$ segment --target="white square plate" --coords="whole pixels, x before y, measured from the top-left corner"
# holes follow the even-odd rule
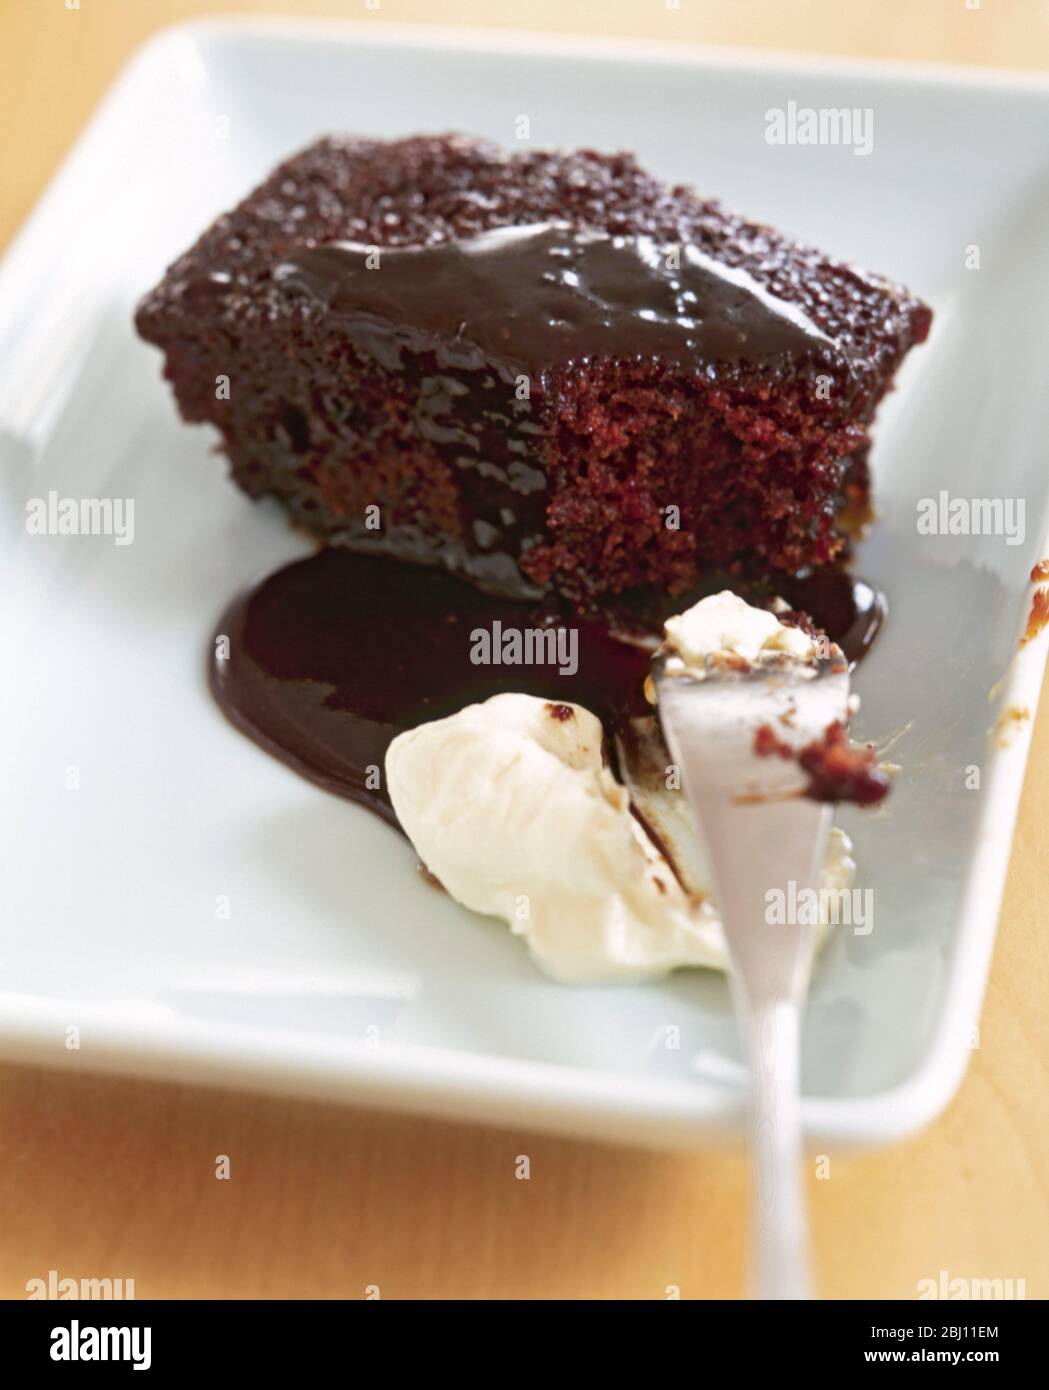
[[[881,517],[858,568],[889,591],[892,619],[860,675],[862,737],[901,731],[892,756],[904,767],[885,814],[843,813],[876,907],[870,935],[839,933],[818,964],[805,1033],[805,1115],[818,1143],[881,1143],[936,1114],[961,1079],[983,990],[1028,744],[1029,721],[1018,721],[1005,748],[991,748],[986,733],[1003,705],[1036,707],[1045,642],[1017,651],[1049,517],[1048,400],[1049,304],[1049,86],[1034,81],[644,48],[332,26],[214,23],[173,30],[147,46],[125,73],[10,252],[0,275],[0,417],[5,545],[2,735],[0,1050],[15,1059],[229,1083],[659,1145],[705,1143],[738,1131],[745,1092],[724,979],[696,972],[642,987],[569,989],[545,981],[503,926],[470,915],[417,879],[409,846],[377,820],[301,781],[227,726],[205,689],[205,651],[214,619],[235,590],[302,549],[275,510],[249,504],[230,484],[205,432],[179,425],[156,355],[132,335],[131,309],[168,262],[285,155],[330,129],[389,135],[457,129],[512,144],[518,115],[529,114],[535,143],[635,149],[643,164],[911,286],[936,308],[933,338],[913,354],[879,423],[874,461]],[[1026,499],[1026,538],[918,536],[916,502],[940,492]],[[26,501],[56,494],[135,499],[135,541],[26,534]],[[874,150],[766,144],[765,111],[788,104],[874,111]],[[680,1029],[680,1048],[665,1047],[667,1025]]]

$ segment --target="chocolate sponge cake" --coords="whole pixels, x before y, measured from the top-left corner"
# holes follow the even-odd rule
[[[828,566],[842,553],[842,508],[865,501],[868,426],[906,351],[927,336],[931,311],[909,293],[727,210],[686,187],[667,187],[622,154],[527,152],[510,155],[473,140],[447,135],[398,141],[326,138],[288,161],[176,262],[137,310],[138,332],[162,349],[183,417],[217,425],[237,483],[252,496],[274,494],[305,527],[328,539],[445,566],[496,592],[521,595],[554,590],[582,607],[638,586],[680,593],[713,572],[754,579]]]

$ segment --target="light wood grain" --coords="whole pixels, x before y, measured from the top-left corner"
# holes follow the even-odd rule
[[[56,1268],[61,1275],[134,1278],[138,1297],[359,1297],[373,1284],[387,1297],[666,1297],[670,1285],[687,1297],[737,1296],[743,1289],[745,1175],[742,1160],[729,1156],[665,1156],[220,1092],[3,1066],[0,1079],[0,1296],[24,1297],[26,1281]],[[927,1133],[888,1152],[849,1161],[831,1153],[830,1177],[809,1184],[823,1290],[830,1297],[914,1297],[918,1281],[947,1268],[953,1275],[1025,1279],[1028,1297],[1049,1297],[1049,955],[1045,901],[1049,842],[1049,716],[1036,729],[979,1045],[959,1097]],[[87,0],[70,12],[61,0],[4,0],[0,52],[0,243],[11,236],[108,83],[135,47],[158,27],[204,13],[298,13],[616,34],[822,52],[1049,69],[1049,8],[1035,0],[986,0],[974,11],[961,0],[800,0],[682,0],[678,10],[659,0],[532,0],[526,5],[474,0],[384,0],[376,13],[362,3],[249,3],[239,0]],[[530,1181],[513,1176],[518,1154],[531,1156]],[[216,1181],[215,1158],[230,1155],[231,1179]]]

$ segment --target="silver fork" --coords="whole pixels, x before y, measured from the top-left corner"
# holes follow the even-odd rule
[[[692,815],[706,842],[731,963],[732,990],[738,1027],[752,1073],[753,1210],[757,1297],[765,1299],[804,1299],[812,1296],[804,1185],[800,1085],[801,1019],[814,950],[815,926],[770,921],[790,908],[790,890],[816,889],[827,846],[832,807],[798,795],[805,778],[795,762],[778,756],[759,756],[755,750],[756,729],[769,724],[779,739],[796,749],[820,737],[831,722],[847,720],[849,672],[844,661],[820,660],[815,667],[789,660],[739,673],[710,667],[704,677],[675,673],[659,655],[653,664],[660,719],[669,749],[679,767]],[[784,893],[782,913],[773,913],[776,892]]]

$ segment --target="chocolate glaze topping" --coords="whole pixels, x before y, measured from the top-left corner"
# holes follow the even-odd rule
[[[384,757],[392,738],[406,730],[504,691],[529,693],[557,704],[577,703],[593,711],[603,722],[609,757],[632,719],[651,713],[642,693],[652,651],[614,636],[609,616],[580,618],[543,603],[523,603],[489,595],[442,571],[330,547],[277,571],[230,605],[215,635],[229,638],[229,657],[213,657],[210,673],[212,690],[228,718],[262,747],[326,789],[365,805],[396,824],[385,788]],[[874,637],[877,592],[843,574],[820,578],[822,607],[835,619],[812,613],[855,661]],[[561,630],[561,654],[575,653],[574,672],[561,674],[569,663],[483,664],[471,658],[483,653],[475,634],[487,633],[488,656],[504,653],[506,634],[526,631],[549,633],[550,648]],[[631,614],[631,629],[639,631],[636,611]]]
[[[777,298],[745,271],[716,261],[693,245],[663,246],[649,236],[617,236],[556,223],[494,229],[466,239],[379,250],[355,243],[331,243],[294,251],[275,270],[280,287],[320,301],[328,311],[358,321],[357,333],[373,356],[400,370],[400,348],[420,351],[419,334],[434,340],[442,367],[478,370],[494,359],[510,378],[519,372],[540,380],[547,368],[586,358],[662,358],[696,369],[723,363],[772,364],[781,359],[825,358],[834,345],[797,306]]]

